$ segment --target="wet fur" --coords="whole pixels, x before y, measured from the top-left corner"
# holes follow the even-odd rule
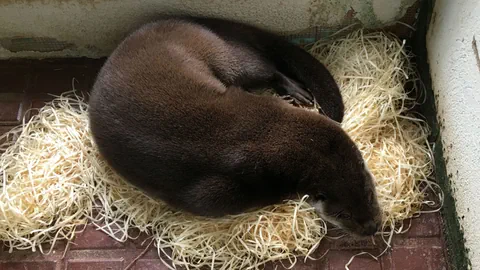
[[[98,75],[90,99],[90,117],[92,133],[102,155],[114,169],[133,185],[179,209],[198,215],[217,217],[242,212],[305,194],[311,195],[311,202],[322,214],[346,229],[358,234],[370,234],[379,226],[380,216],[373,181],[356,146],[336,122],[325,116],[294,107],[275,97],[256,95],[248,92],[250,88],[268,86],[287,92],[304,85],[310,89],[328,116],[341,121],[343,117],[343,104],[336,85],[327,70],[312,57],[307,57],[302,50],[275,36],[254,28],[233,23],[229,24],[209,19],[167,19],[145,25],[125,39],[108,59]],[[352,214],[348,221],[335,216],[339,210]],[[229,29],[238,33],[234,35],[224,33]]]

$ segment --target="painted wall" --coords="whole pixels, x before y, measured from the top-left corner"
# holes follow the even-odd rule
[[[307,29],[313,26],[338,27],[357,20],[368,27],[377,27],[387,25],[402,17],[406,11],[416,0],[238,0],[74,0],[0,0],[0,58],[17,57],[82,56],[98,57],[107,55],[123,37],[127,33],[139,25],[159,14],[168,13],[185,13],[209,16],[225,17],[250,23],[278,32],[295,32]]]
[[[437,115],[441,128],[441,133],[447,172],[452,186],[458,217],[466,241],[465,246],[469,251],[468,255],[474,269],[480,269],[480,145],[480,59],[479,55],[480,43],[480,2],[476,0],[436,0],[435,6],[427,38],[427,47],[433,87],[437,104]]]

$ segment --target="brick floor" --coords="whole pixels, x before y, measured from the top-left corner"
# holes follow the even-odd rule
[[[76,89],[87,91],[94,81],[96,74],[103,60],[79,59],[69,59],[65,60],[33,61],[0,61],[0,135],[19,123],[29,108],[42,106],[43,102],[49,100],[48,93],[58,94],[70,90],[74,79]],[[74,243],[62,259],[65,244],[59,244],[52,254],[46,256],[28,251],[17,251],[10,253],[0,250],[0,270],[32,270],[69,269],[73,270],[122,269],[132,262],[144,249],[139,240],[122,243],[118,242],[89,226],[83,233],[79,234]],[[367,256],[356,257],[349,269],[369,269],[373,270],[402,269],[438,270],[449,269],[445,257],[446,253],[442,235],[440,214],[426,214],[412,220],[411,228],[408,233],[394,237],[393,246],[378,262]],[[318,261],[299,261],[294,269],[344,269],[351,256],[361,251],[369,251],[373,254],[379,254],[382,248],[381,241],[377,240],[378,247],[366,240],[353,240],[348,238],[334,241],[325,240],[312,257],[319,257],[328,250],[327,255]],[[152,248],[132,266],[133,270],[168,269],[158,259],[156,249]],[[281,264],[277,263],[268,265],[267,269],[273,269]]]

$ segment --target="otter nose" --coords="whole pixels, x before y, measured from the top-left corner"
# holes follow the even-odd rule
[[[364,234],[367,236],[371,236],[375,234],[380,228],[380,224],[373,221],[370,221],[364,224]]]

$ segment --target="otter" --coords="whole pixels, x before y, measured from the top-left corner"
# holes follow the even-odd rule
[[[207,19],[166,18],[145,24],[125,38],[108,58],[98,74],[89,99],[89,115],[91,132],[100,153],[112,168],[127,181],[150,196],[166,203],[172,207],[192,214],[214,218],[242,213],[303,195],[309,195],[309,202],[324,219],[356,235],[373,235],[380,226],[381,216],[372,176],[355,144],[335,120],[343,118],[343,103],[337,92],[339,87],[326,85],[320,81],[326,72],[316,60],[301,53],[301,48],[293,46],[276,36],[243,24],[230,22],[220,26]],[[249,88],[269,86],[297,97],[301,102],[310,103],[317,98],[326,114],[321,114],[293,106],[277,97],[253,94]],[[236,35],[226,34],[228,26]],[[324,80],[332,80],[329,74]]]

